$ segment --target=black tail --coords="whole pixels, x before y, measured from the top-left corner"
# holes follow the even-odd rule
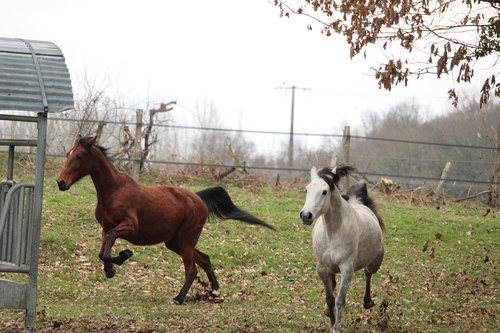
[[[371,209],[377,218],[380,226],[383,232],[385,232],[385,226],[384,222],[382,218],[379,214],[376,206],[374,201],[369,197],[367,189],[367,183],[358,183],[351,186],[346,193],[347,201],[349,197],[355,197],[359,199],[361,203]]]
[[[208,209],[210,216],[214,216],[221,219],[232,219],[242,221],[250,224],[259,225],[275,230],[274,226],[273,226],[238,208],[232,201],[226,190],[221,187],[212,187],[196,192],[196,193],[204,202]]]

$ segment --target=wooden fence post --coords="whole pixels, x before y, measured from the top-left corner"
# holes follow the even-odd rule
[[[451,168],[451,164],[452,165],[450,161],[448,161],[445,166],[442,172],[441,179],[434,191],[438,196],[445,193],[441,193],[442,191],[442,187],[444,183],[444,181],[448,178],[448,174]]]
[[[350,133],[350,126],[345,126],[344,128],[342,141],[343,147],[344,160],[344,164],[349,165],[350,161],[349,162],[350,138],[351,140]],[[344,188],[346,191],[349,187],[349,177],[347,176],[348,177],[344,177]]]
[[[96,132],[97,141],[100,141],[101,136],[103,131],[103,129],[106,124],[105,122],[100,122],[98,125]]]
[[[142,127],[143,109],[136,109],[136,128],[134,142],[133,166],[133,177],[137,182],[139,179],[140,167],[142,156],[141,142],[142,136]]]

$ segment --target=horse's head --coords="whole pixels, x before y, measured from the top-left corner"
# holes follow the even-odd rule
[[[339,165],[333,168],[329,167],[325,167],[318,171],[314,165],[311,169],[311,182],[306,187],[306,198],[305,203],[300,213],[300,217],[304,224],[309,225],[315,220],[329,209],[331,195],[336,191],[339,191],[337,185],[341,178],[347,175],[355,169],[353,167],[344,165]]]
[[[79,136],[70,150],[67,154],[65,163],[57,180],[59,190],[64,191],[69,190],[72,184],[76,183],[79,180],[90,173],[92,166],[91,159],[91,152],[92,146],[94,146],[96,141],[96,137],[83,137]]]

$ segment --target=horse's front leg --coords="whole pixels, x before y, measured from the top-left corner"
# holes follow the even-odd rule
[[[125,220],[114,228],[106,232],[103,229],[101,250],[99,255],[100,259],[104,262],[104,270],[107,278],[113,278],[116,272],[113,264],[121,265],[125,261],[130,258],[133,254],[133,252],[127,249],[120,252],[118,256],[112,257],[111,254],[111,250],[117,238],[121,238],[132,235],[137,234],[137,228],[133,221]]]
[[[340,333],[340,326],[344,308],[345,306],[345,302],[346,296],[354,271],[352,264],[346,264],[340,266],[341,275],[341,279],[340,286],[335,303],[335,322],[333,326],[333,333]]]
[[[113,259],[111,256],[111,249],[114,244],[116,240],[117,236],[115,229],[111,229],[111,230],[105,233],[103,230],[101,251],[98,257],[103,261],[105,274],[107,278],[113,278],[116,272],[113,266]]]
[[[330,323],[332,327],[335,323],[335,317],[334,313],[335,305],[335,297],[333,293],[335,286],[335,274],[330,274],[328,269],[324,266],[317,264],[317,272],[321,279],[323,283],[326,297],[326,304],[325,313],[330,319]]]

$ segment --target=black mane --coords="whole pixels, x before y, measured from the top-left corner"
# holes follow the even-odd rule
[[[350,173],[355,170],[353,167],[346,165],[340,164],[335,167],[335,174],[332,167],[325,167],[321,169],[317,172],[317,175],[326,182],[329,186],[332,191],[336,185],[337,185],[341,178],[346,176]]]
[[[78,144],[79,144],[85,147],[89,148],[92,146],[93,146],[97,148],[109,159],[108,153],[107,155],[108,148],[106,148],[94,143],[94,137],[88,136],[87,137],[83,137],[79,139]]]
[[[318,176],[327,183],[330,188],[330,190],[333,190],[339,179],[338,178],[333,172],[331,167],[325,167],[321,169],[317,172]]]
[[[369,197],[367,188],[367,184],[363,182],[363,183],[354,184],[348,189],[347,193],[342,195],[345,200],[349,200],[351,197],[356,198],[365,206],[369,208],[373,212],[377,218],[380,226],[383,232],[385,232],[385,226],[384,222],[382,218],[378,212],[377,207],[373,199]]]

